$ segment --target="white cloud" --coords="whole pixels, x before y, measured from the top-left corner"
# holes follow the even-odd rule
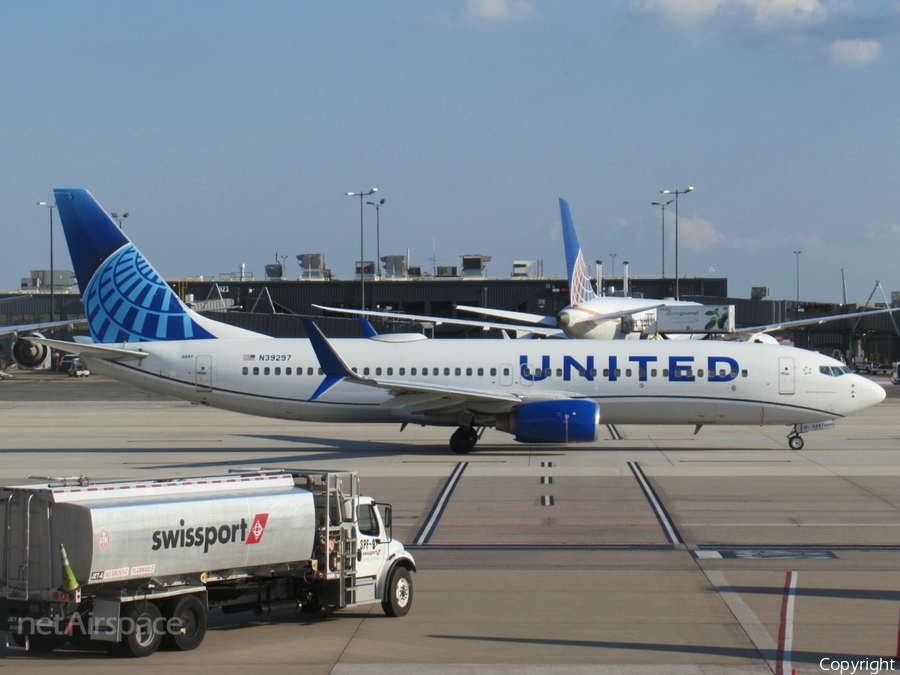
[[[826,11],[818,0],[741,0],[742,4],[750,6],[754,14],[754,21],[758,26],[765,27],[796,26],[819,22],[826,17]]]
[[[719,16],[733,15],[737,18],[750,16],[756,26],[773,28],[788,25],[800,25],[817,21],[825,18],[826,12],[819,0],[632,0],[628,3],[633,10],[649,14],[657,14],[681,24],[696,25]]]
[[[689,250],[707,250],[727,241],[728,237],[718,232],[714,225],[709,221],[699,216],[692,217],[681,217],[679,221],[679,234],[680,244]]]
[[[866,226],[865,238],[869,241],[880,243],[887,243],[888,241],[892,244],[900,239],[900,223],[871,223]]]
[[[835,41],[831,46],[830,51],[832,63],[838,65],[860,66],[869,65],[878,59],[881,51],[881,43],[876,40],[858,40],[843,39]]]
[[[857,7],[855,0],[622,0],[632,15],[651,19],[662,25],[672,25],[699,38],[713,36],[742,45],[767,48],[773,45],[813,55],[827,54],[832,64],[862,66],[875,62],[880,55],[881,43],[872,36],[876,34],[895,34],[900,31],[900,14],[895,7],[885,5],[880,9]]]
[[[488,23],[500,23],[526,20],[538,14],[533,0],[466,0],[461,13],[462,17],[467,20]]]
[[[629,0],[628,5],[633,12],[653,15],[656,14],[680,24],[687,25],[695,25],[712,16],[725,0]]]

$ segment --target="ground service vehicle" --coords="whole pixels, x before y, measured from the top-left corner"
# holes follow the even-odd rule
[[[380,602],[388,616],[404,616],[411,606],[414,559],[391,535],[391,507],[360,496],[357,473],[279,469],[246,471],[222,476],[151,481],[92,482],[84,477],[52,479],[43,484],[0,488],[0,626],[20,649],[52,650],[70,639],[106,643],[112,652],[133,657],[151,655],[160,645],[177,650],[195,649],[205,637],[208,610],[218,608],[227,613],[253,610],[258,615],[298,610],[308,613]]]

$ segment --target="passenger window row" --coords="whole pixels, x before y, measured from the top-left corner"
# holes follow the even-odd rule
[[[242,375],[282,375],[290,376],[294,373],[299,376],[304,374],[304,368],[280,367],[251,367],[243,366]],[[851,372],[849,368],[843,368],[820,366],[820,372],[827,375],[837,376]],[[394,368],[375,367],[374,376],[393,376]],[[421,368],[421,376],[440,376],[441,368]],[[465,376],[484,376],[485,368],[470,368],[465,368]],[[693,369],[675,369],[674,377],[693,377]],[[733,379],[738,376],[737,370],[720,369],[717,377],[724,378],[729,375]],[[551,368],[533,370],[535,377],[550,377],[553,373]],[[325,372],[320,368],[307,367],[305,371],[307,376],[311,376],[315,373],[322,376]],[[648,372],[644,369],[638,369],[637,374],[640,379],[646,379]],[[419,369],[412,367],[409,371],[409,377],[419,376]],[[397,375],[401,377],[406,376],[407,369],[402,367],[397,369]],[[454,376],[462,376],[463,368],[457,367],[453,369]],[[634,371],[630,368],[625,368],[624,377],[632,377]],[[363,375],[369,377],[372,373],[372,369],[364,366]],[[532,376],[532,370],[524,366],[523,371],[524,376]],[[602,369],[603,378],[610,378],[610,369]],[[658,376],[658,369],[650,369],[649,375],[654,378]],[[450,376],[452,368],[444,367],[443,376]],[[489,374],[493,377],[497,376],[497,368],[489,368]],[[614,377],[622,377],[622,369],[614,369]],[[556,377],[563,377],[563,368],[556,368]],[[578,376],[586,377],[586,369],[578,369]],[[662,377],[669,378],[669,369],[662,369]],[[704,370],[699,368],[696,372],[697,377],[704,377]],[[504,366],[503,376],[510,376],[510,369]],[[590,371],[591,377],[596,377],[599,371],[595,368]],[[748,371],[744,368],[740,374],[744,378],[748,377]],[[353,367],[352,371],[358,374],[358,368]]]
[[[289,376],[294,373],[299,376],[304,374],[304,370],[301,366],[295,370],[290,367],[286,367],[283,369],[280,367],[269,368],[271,367],[253,367],[252,370],[245,365],[242,369],[242,374],[247,375],[251,373],[254,375],[271,375],[269,374],[279,375],[283,374]],[[312,376],[315,371],[313,367],[308,367],[305,375]],[[318,375],[324,375],[323,368],[317,368]]]
[[[304,375],[304,370],[301,366],[294,370],[290,367],[283,368],[279,367],[253,367],[243,366],[242,375],[283,375],[291,376],[294,372],[298,375]],[[441,368],[421,368],[421,376],[440,376]],[[377,366],[374,370],[374,376],[382,376],[383,372],[388,376],[393,376],[395,370],[390,367],[383,369]],[[477,376],[484,376],[485,368],[465,368],[465,376],[473,376],[477,371]],[[372,369],[364,366],[362,375],[367,376],[372,375]],[[408,369],[402,367],[397,369],[398,376],[405,376]],[[414,367],[409,369],[409,376],[417,376],[419,370]],[[452,370],[456,376],[462,376],[463,369],[458,367]],[[315,373],[314,368],[308,367],[305,375],[311,376]],[[443,376],[449,376],[452,368],[444,367]],[[497,368],[489,368],[490,376],[497,376]],[[321,367],[317,369],[317,375],[323,375],[324,371]],[[510,368],[504,368],[504,375],[510,375]],[[353,367],[352,371],[358,374],[358,368]]]

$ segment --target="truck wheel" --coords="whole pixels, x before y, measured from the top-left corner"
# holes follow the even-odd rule
[[[386,615],[394,617],[405,616],[408,612],[412,603],[413,593],[411,578],[408,570],[402,567],[396,567],[392,573],[385,594],[385,598],[382,602],[382,606]]]
[[[129,634],[123,635],[120,643],[115,643],[111,648],[116,655],[137,658],[149,656],[157,650],[163,636],[161,622],[162,615],[157,605],[149,601],[138,601],[124,604],[121,609],[120,617],[120,624]]]
[[[300,609],[301,613],[309,615],[317,614],[321,612],[324,607],[319,603],[317,598],[313,597],[307,602],[301,605]]]
[[[164,607],[164,615],[167,619],[167,627],[170,619],[176,619],[180,624],[173,622],[173,628],[179,632],[171,633],[167,631],[162,638],[161,646],[165,649],[176,651],[189,651],[198,647],[204,639],[207,627],[207,613],[203,603],[194,593],[173,597]]]

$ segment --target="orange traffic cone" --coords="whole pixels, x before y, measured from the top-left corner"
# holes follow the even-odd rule
[[[62,562],[62,573],[63,581],[62,588],[66,591],[73,591],[80,586],[76,579],[69,562],[63,543],[60,543],[60,547]]]

